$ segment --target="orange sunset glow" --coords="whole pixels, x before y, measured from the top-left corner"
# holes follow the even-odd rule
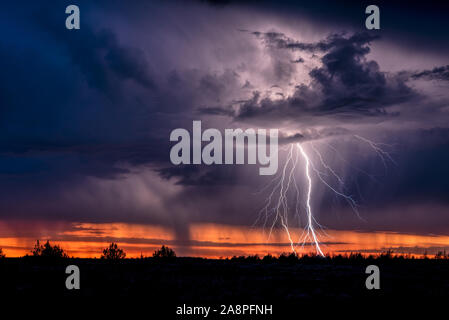
[[[280,230],[274,230],[270,236],[266,229],[248,227],[212,224],[194,224],[190,226],[190,239],[181,241],[176,239],[175,233],[169,228],[157,226],[119,223],[104,223],[100,224],[88,223],[54,224],[40,229],[40,233],[36,234],[24,232],[27,225],[23,226],[18,222],[12,223],[0,222],[0,245],[8,257],[18,257],[29,254],[37,239],[50,241],[61,246],[70,256],[86,258],[100,257],[102,250],[112,241],[117,242],[126,252],[129,258],[144,256],[149,256],[163,244],[173,247],[179,256],[189,256],[209,258],[223,258],[241,255],[264,255],[269,254],[276,255],[292,251],[287,236]],[[449,243],[449,236],[433,235],[419,235],[388,232],[371,232],[326,230],[326,234],[322,234],[321,239],[323,251],[329,254],[343,254],[353,252],[359,252],[369,254],[377,254],[391,249],[394,253],[420,256],[425,253],[434,254],[439,250],[443,251]],[[297,245],[296,249],[298,254],[314,252],[312,247],[306,245],[302,247]],[[292,229],[293,239],[300,237],[302,230]]]

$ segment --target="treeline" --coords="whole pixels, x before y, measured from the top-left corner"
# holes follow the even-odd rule
[[[236,256],[225,260],[236,261],[259,262],[264,262],[268,263],[277,261],[280,262],[289,262],[326,261],[345,261],[349,262],[373,260],[379,261],[386,260],[449,260],[449,254],[445,251],[441,251],[431,257],[426,253],[421,257],[416,257],[411,254],[394,253],[393,249],[386,251],[375,255],[373,254],[365,255],[361,253],[329,254],[325,255],[324,257],[316,254],[310,253],[300,255],[293,253],[283,253],[276,257],[270,254],[263,256],[256,255],[242,256]]]
[[[449,254],[444,251],[440,251],[436,254],[431,256],[426,253],[420,257],[416,257],[410,254],[394,253],[391,249],[390,250],[374,255],[373,254],[365,255],[358,253],[336,254],[329,254],[323,257],[318,255],[309,253],[300,255],[293,253],[283,253],[278,256],[274,256],[270,254],[263,256],[256,255],[240,256],[235,256],[231,258],[226,258],[221,260],[235,261],[258,262],[263,262],[268,263],[277,261],[280,262],[295,262],[299,261],[303,262],[312,261],[342,261],[393,260],[449,260]],[[58,245],[53,245],[47,240],[45,244],[41,245],[38,239],[32,251],[24,257],[68,258],[68,254]],[[109,246],[103,249],[101,253],[101,259],[110,260],[121,260],[126,258],[126,254],[124,250],[119,247],[117,243],[112,242]],[[153,258],[162,258],[167,259],[176,258],[176,254],[174,250],[166,246],[162,245],[162,247],[154,251],[152,255]],[[0,249],[0,259],[6,257],[1,247]],[[147,258],[141,254],[141,259]]]
[[[34,247],[29,254],[25,255],[24,259],[25,258],[35,257],[38,258],[69,258],[68,254],[58,245],[53,245],[47,240],[45,244],[42,245],[38,239]],[[121,260],[126,258],[126,254],[124,250],[119,247],[117,243],[112,242],[108,247],[103,249],[101,253],[101,259],[109,260]],[[175,258],[176,254],[174,250],[170,248],[163,245],[160,249],[155,250],[152,256],[154,258]],[[0,258],[5,258],[2,248],[0,248]],[[140,258],[144,258],[142,254]]]

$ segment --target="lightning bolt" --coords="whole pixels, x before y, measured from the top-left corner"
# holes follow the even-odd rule
[[[381,145],[385,145],[387,144],[380,143],[376,143],[368,139],[358,135],[354,135],[355,138],[360,140],[366,143],[374,150],[381,160],[385,167],[386,169],[387,167],[387,160],[390,160],[393,164],[397,165],[397,164],[394,160],[389,153],[381,148]]]
[[[259,217],[255,222],[256,224],[261,217],[263,213],[265,217],[264,222],[264,229],[267,224],[270,217],[274,214],[273,220],[271,224],[268,240],[271,236],[274,228],[279,220],[282,229],[283,227],[289,240],[292,252],[296,253],[297,246],[301,243],[303,247],[309,240],[315,247],[318,255],[325,256],[320,247],[317,231],[314,226],[320,226],[314,218],[311,203],[312,187],[312,178],[310,174],[311,161],[301,144],[297,143],[296,145],[290,145],[285,163],[279,176],[274,178],[265,188],[273,187],[267,198],[265,206],[259,212]],[[294,214],[300,222],[300,216],[301,210],[299,205],[300,195],[300,189],[297,182],[295,174],[296,173],[300,154],[304,161],[305,166],[304,169],[307,182],[307,188],[305,206],[307,221],[303,234],[299,237],[298,241],[294,241],[290,231],[288,221],[290,210],[288,198],[289,193],[294,192],[295,198]]]
[[[310,203],[310,199],[312,190],[312,180],[310,176],[310,171],[309,169],[310,165],[310,161],[308,156],[305,152],[302,146],[297,142],[297,146],[301,154],[305,160],[305,173],[307,178],[308,184],[306,202],[307,212],[307,216],[308,220],[306,228],[307,232],[306,236],[304,238],[304,242],[310,235],[315,245],[317,253],[324,257],[324,255],[320,247],[319,242],[314,229],[313,220],[314,220]]]
[[[265,229],[271,219],[268,238],[270,238],[276,225],[279,224],[286,234],[289,241],[292,252],[297,254],[297,246],[303,247],[308,243],[314,247],[318,255],[325,256],[320,245],[320,233],[325,233],[322,226],[316,221],[312,207],[312,197],[314,186],[314,180],[311,173],[329,190],[339,197],[345,200],[360,219],[358,205],[352,195],[347,195],[344,191],[344,179],[327,163],[322,155],[311,141],[309,146],[316,156],[321,166],[326,171],[322,172],[317,168],[301,143],[297,143],[291,144],[286,148],[287,154],[285,162],[279,175],[272,179],[261,191],[271,189],[266,200],[265,204],[259,212],[258,218],[254,224],[263,219],[263,228]],[[386,167],[388,160],[396,164],[390,154],[381,147],[383,144],[374,142],[366,138],[354,134],[355,138],[369,145],[379,157]],[[301,227],[301,213],[304,211],[306,218],[302,233],[295,242],[294,237],[289,228],[289,218],[292,215],[297,218]],[[296,174],[300,163],[304,164],[303,172],[305,181],[304,193],[298,184]],[[335,182],[338,182],[338,186],[333,186],[325,177],[333,177]],[[330,145],[329,146],[341,157],[335,148]],[[294,206],[292,203],[291,196],[293,197]],[[357,170],[366,174],[363,170]],[[299,160],[301,156],[302,161]]]

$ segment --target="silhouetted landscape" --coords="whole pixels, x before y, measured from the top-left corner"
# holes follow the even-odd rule
[[[182,257],[177,257],[173,250],[165,246],[154,252],[154,256],[128,259],[123,251],[114,243],[104,250],[101,259],[68,258],[62,249],[47,242],[43,247],[38,242],[31,255],[19,258],[0,258],[0,290],[3,295],[30,296],[44,295],[49,297],[64,296],[101,296],[126,297],[133,296],[147,299],[153,303],[165,303],[180,304],[187,303],[216,304],[232,302],[239,303],[280,303],[293,304],[299,301],[311,301],[317,298],[327,298],[337,301],[349,301],[355,299],[377,298],[386,300],[399,297],[445,297],[449,295],[449,262],[448,255],[441,253],[435,256],[418,259],[408,256],[396,256],[391,252],[365,257],[360,254],[355,254],[320,257],[311,255],[297,256],[293,254],[284,254],[278,257],[268,255],[261,258],[257,256],[239,257],[228,259],[209,259]],[[366,277],[365,268],[372,263],[380,268],[380,290],[367,290],[365,286]],[[68,290],[65,286],[66,273],[65,268],[69,265],[75,265],[80,268],[81,288],[77,290]]]

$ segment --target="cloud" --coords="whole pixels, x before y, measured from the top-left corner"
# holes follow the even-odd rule
[[[449,65],[444,66],[436,67],[434,69],[430,70],[426,70],[419,72],[416,73],[411,76],[412,79],[419,79],[421,78],[433,80],[442,80],[449,81]]]
[[[315,67],[309,72],[310,84],[299,83],[292,94],[282,99],[274,99],[267,97],[262,97],[260,92],[254,91],[252,97],[241,104],[237,117],[242,120],[249,120],[253,118],[299,118],[308,115],[327,117],[343,117],[348,118],[397,116],[397,111],[389,111],[387,107],[410,101],[418,96],[407,84],[404,78],[380,71],[378,63],[366,57],[370,52],[370,42],[379,39],[379,37],[364,33],[357,33],[348,37],[343,35],[331,35],[327,39],[314,43],[304,43],[292,40],[281,33],[273,32],[262,33],[254,32],[257,37],[262,39],[267,46],[273,46],[277,48],[313,52],[321,52],[321,66]]]
[[[293,39],[280,32],[263,32],[255,31],[251,33],[263,41],[264,44],[269,47],[275,47],[281,49],[289,49],[293,51],[297,50],[315,53],[318,52],[325,52],[337,47],[344,47],[348,45],[363,46],[372,41],[380,39],[380,36],[368,33],[356,33],[347,38],[342,34],[331,34],[326,39],[311,43],[301,42]]]
[[[298,59],[292,61],[292,63],[303,63],[305,60],[303,58],[299,57]]]
[[[159,169],[158,170],[162,177],[166,179],[176,178],[177,184],[189,186],[209,186],[224,185],[233,186],[237,181],[236,172],[229,166],[220,167],[214,166],[186,165],[181,165],[177,166],[172,166]]]
[[[95,31],[88,21],[85,21],[82,28],[76,32],[69,32],[63,28],[57,27],[58,20],[55,16],[48,14],[47,18],[40,18],[38,21],[44,31],[48,32],[53,38],[64,50],[67,55],[71,60],[74,67],[78,67],[85,77],[90,86],[106,93],[111,93],[120,88],[119,82],[130,80],[148,89],[154,88],[154,83],[150,74],[150,67],[146,59],[143,51],[137,48],[125,46],[120,44],[114,32],[108,29],[102,29]]]

